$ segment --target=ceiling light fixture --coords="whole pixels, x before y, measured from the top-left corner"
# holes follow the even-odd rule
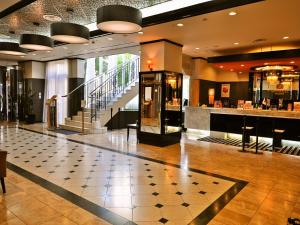
[[[143,31],[139,31],[138,34],[143,35],[144,34]]]
[[[225,67],[221,65],[220,68],[224,68]]]
[[[43,18],[48,21],[53,22],[59,22],[63,19],[60,17],[55,15],[47,14],[42,16],[44,17]]]
[[[231,16],[234,16],[238,14],[236,13],[238,12],[233,11],[229,12],[230,17]]]
[[[78,24],[70,23],[52,23],[51,26],[51,38],[52,38],[57,41],[74,44],[83,44],[89,42],[90,33],[88,28],[84,26]]]
[[[22,34],[20,37],[20,47],[33,50],[42,51],[53,50],[53,40],[50,38],[46,36],[34,34]]]
[[[198,50],[201,48],[197,47],[194,49]]]
[[[293,64],[296,62],[294,61],[289,62],[292,64]]]
[[[113,39],[114,38],[108,37],[107,40],[112,41]]]
[[[177,26],[179,27],[183,27],[184,25],[182,23],[178,23]]]
[[[133,7],[122,5],[107,5],[97,9],[97,26],[100,30],[108,32],[117,33],[135,33],[141,30],[142,29],[141,24],[142,26],[142,12],[138,9]]]
[[[244,67],[246,65],[242,64],[241,63],[241,67]]]
[[[239,45],[239,42],[235,42],[234,45]]]
[[[22,56],[26,55],[27,51],[23,48],[20,47],[18,43],[8,42],[0,42],[0,53],[2,54],[11,55]]]
[[[290,38],[288,36],[284,36],[283,39],[285,39],[285,40]]]

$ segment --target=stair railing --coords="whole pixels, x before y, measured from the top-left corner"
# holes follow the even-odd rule
[[[96,121],[97,115],[97,111],[106,110],[110,103],[118,97],[121,97],[125,92],[127,88],[137,81],[139,76],[140,61],[139,57],[134,60],[129,62],[122,65],[122,66],[118,67],[114,70],[110,71],[106,74],[107,79],[100,85],[90,92],[88,100],[88,104],[90,105],[91,113],[91,123],[95,119]]]
[[[85,108],[91,108],[91,113],[95,110],[94,114],[99,109],[103,108],[103,104],[107,104],[108,101],[101,102],[101,107],[97,107],[100,103],[99,99],[103,99],[103,94],[110,90],[109,86],[113,84],[110,76],[115,77],[115,74],[123,74],[126,69],[131,72],[134,71],[134,78],[137,72],[138,77],[139,65],[139,58],[128,62],[127,62],[112,69],[105,73],[99,74],[95,74],[95,76],[89,80],[81,84],[67,94],[61,97],[66,97],[68,102],[68,108],[73,97],[79,98],[78,94],[80,94],[80,99],[82,100],[86,99]],[[126,84],[129,85],[129,81],[132,81],[133,77],[129,75],[129,79],[124,84],[124,80],[122,76],[122,86],[118,85],[118,90],[114,93],[120,93],[120,87],[122,87]],[[107,93],[106,96],[110,96],[106,100],[111,99],[113,95]],[[133,65],[134,69],[129,70],[129,65]],[[95,116],[90,118],[96,118]],[[73,102],[79,102],[78,101]],[[97,100],[97,105],[96,103]]]

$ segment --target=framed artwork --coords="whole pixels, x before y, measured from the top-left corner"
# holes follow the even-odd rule
[[[221,97],[224,98],[229,98],[230,96],[230,84],[222,84],[221,87]]]

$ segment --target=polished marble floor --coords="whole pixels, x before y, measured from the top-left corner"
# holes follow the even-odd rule
[[[126,130],[120,130],[101,135],[68,135],[69,139],[86,142],[107,147],[169,163],[180,165],[184,168],[193,168],[247,181],[247,186],[241,190],[208,224],[211,225],[285,225],[289,216],[300,218],[300,157],[268,152],[258,155],[238,152],[238,147],[197,141],[199,134],[192,134],[184,135],[180,145],[174,145],[164,148],[160,148],[136,143],[135,132],[131,130],[129,142],[126,141]],[[0,224],[24,224],[18,218],[24,217],[28,218],[37,211],[37,206],[28,202],[36,200],[43,203],[41,207],[45,207],[49,213],[44,213],[38,217],[40,221],[44,220],[46,224],[107,224],[102,220],[96,218],[86,211],[31,182],[10,171],[7,179],[10,192],[4,196],[0,194]],[[42,124],[24,125],[23,127],[38,131],[56,135],[55,133],[46,131]],[[17,213],[12,207],[18,208],[15,199],[17,198],[22,207],[21,211],[27,213]],[[56,219],[49,220],[52,215],[52,209],[56,210]],[[31,199],[24,203],[25,199],[18,197],[26,194]],[[27,224],[34,224],[27,220],[22,219]],[[159,224],[145,222],[144,224]],[[57,136],[66,137],[63,135],[57,134]],[[71,207],[74,213],[70,213]],[[45,224],[41,222],[37,224]]]
[[[112,212],[138,224],[148,222],[162,224],[188,224],[231,188],[236,182],[209,175],[190,171],[186,169],[163,164],[108,150],[79,143],[26,130],[15,128],[2,128],[1,133],[0,148],[8,151],[8,162],[61,187]]]

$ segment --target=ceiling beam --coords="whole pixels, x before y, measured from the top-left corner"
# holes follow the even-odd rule
[[[224,56],[210,57],[208,59],[208,63],[219,63],[230,62],[249,61],[257,60],[272,59],[287,58],[300,57],[300,49],[294,49],[290,50],[270,51],[266,52],[252,53],[243,54],[229,55]]]
[[[22,0],[18,2],[11,6],[0,12],[0,19],[20,9],[36,1],[37,0]]]

